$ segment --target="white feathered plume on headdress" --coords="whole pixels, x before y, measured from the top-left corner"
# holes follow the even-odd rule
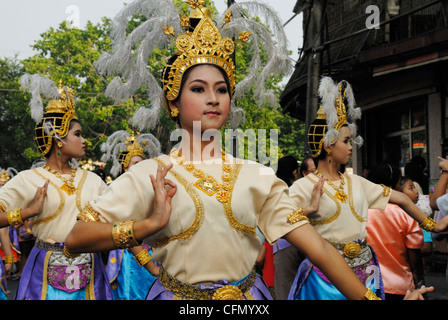
[[[118,159],[120,152],[127,150],[127,146],[125,143],[128,137],[132,137],[130,133],[124,130],[120,130],[115,132],[109,136],[106,142],[101,145],[101,151],[103,152],[102,161],[105,162],[112,161],[112,167],[110,172],[115,178],[119,174],[121,169],[121,165]],[[158,139],[148,132],[144,134],[140,134],[135,136],[137,140],[143,149],[149,159],[160,155],[161,151],[161,145]]]
[[[337,98],[342,99],[339,92],[339,84],[334,82],[330,77],[323,77],[320,82],[318,93],[321,100],[322,111],[326,116],[327,129],[324,141],[325,145],[330,146],[339,138],[339,131],[335,127],[339,120],[335,104]],[[345,96],[345,105],[347,117],[347,124],[350,129],[353,143],[359,146],[362,145],[363,141],[362,137],[357,136],[357,131],[356,120],[361,119],[361,109],[356,107],[353,91],[351,86],[347,81],[343,80],[341,82],[346,91]]]
[[[41,123],[44,113],[44,108],[42,98],[43,97],[46,99],[55,99],[60,97],[58,92],[58,88],[53,81],[47,78],[37,74],[24,74],[20,79],[20,84],[23,90],[30,93],[32,97],[29,104],[30,108],[31,116],[36,123]]]
[[[102,55],[96,65],[98,72],[107,76],[115,76],[106,89],[105,94],[116,101],[123,101],[129,98],[140,88],[144,87],[147,91],[150,106],[139,108],[131,119],[132,124],[139,130],[151,129],[158,123],[164,102],[163,91],[158,80],[149,72],[147,67],[148,59],[155,49],[166,49],[170,44],[169,37],[162,32],[162,27],[169,25],[174,27],[176,35],[180,33],[179,12],[175,5],[169,0],[135,0],[120,11],[113,21],[113,30],[111,35],[113,48],[111,54],[107,53]],[[250,50],[254,54],[249,66],[250,71],[246,78],[236,85],[231,107],[231,124],[235,129],[244,119],[243,109],[236,107],[235,102],[253,85],[255,89],[255,99],[261,105],[267,102],[274,107],[278,105],[274,91],[266,89],[265,83],[272,76],[286,75],[293,70],[287,52],[287,40],[280,20],[276,12],[266,4],[250,1],[231,5],[233,18],[221,31],[222,35],[237,38],[240,31],[247,31],[252,33]],[[144,16],[146,20],[127,35],[128,22],[136,13]],[[263,46],[268,62],[263,66],[259,48]],[[261,23],[243,17],[246,15],[260,17]],[[216,19],[219,28],[225,19],[224,13]]]

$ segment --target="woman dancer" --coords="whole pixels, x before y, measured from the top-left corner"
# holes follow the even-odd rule
[[[303,209],[293,206],[287,194],[287,187],[271,170],[257,163],[238,159],[220,149],[218,131],[227,120],[235,84],[234,64],[230,57],[234,47],[232,39],[222,39],[208,12],[199,1],[189,1],[193,10],[189,17],[181,17],[181,23],[193,29],[179,36],[176,42],[179,53],[165,67],[163,81],[168,110],[182,128],[182,137],[178,148],[165,155],[138,163],[110,185],[107,194],[89,203],[79,216],[80,220],[66,239],[69,252],[78,252],[136,246],[143,240],[155,248],[154,257],[161,265],[159,277],[150,290],[147,299],[271,299],[269,292],[253,268],[261,245],[256,233],[257,226],[271,244],[283,235],[291,243],[298,247],[334,281],[339,289],[352,300],[374,297],[357,278],[336,250],[321,238],[309,224],[304,214],[315,210],[315,201]],[[123,190],[134,190],[125,194]]]
[[[85,156],[85,141],[82,135],[82,129],[76,115],[73,90],[59,83],[59,88],[51,81],[38,75],[24,75],[21,79],[21,86],[33,94],[30,105],[33,118],[36,122],[35,137],[38,148],[46,159],[46,164],[41,167],[21,172],[0,189],[0,203],[4,209],[0,216],[0,225],[4,227],[20,225],[28,218],[32,224],[32,231],[37,239],[23,270],[16,296],[17,300],[70,300],[111,299],[111,291],[99,254],[91,254],[71,255],[66,251],[64,243],[66,236],[76,222],[76,217],[86,202],[101,195],[106,188],[105,183],[95,174],[78,168],[71,160]],[[41,94],[51,99],[43,112]]]
[[[112,288],[113,300],[143,300],[145,299],[150,287],[158,274],[158,268],[152,260],[151,255],[152,249],[144,244],[143,245],[127,249],[116,249],[109,252],[106,270]],[[148,155],[148,158],[152,158],[160,154],[160,142],[151,134],[130,134],[124,130],[119,130],[108,137],[107,141],[101,147],[104,154],[102,160],[106,162],[112,160],[113,165],[110,171],[113,176],[118,176],[128,171],[131,167],[147,158],[145,151]]]
[[[307,216],[311,224],[324,239],[338,250],[365,286],[384,299],[384,294],[378,262],[374,253],[366,242],[366,223],[369,208],[383,210],[388,202],[398,204],[425,228],[437,232],[446,228],[447,219],[436,225],[432,219],[423,214],[407,196],[388,187],[375,184],[359,176],[344,173],[346,165],[350,159],[352,150],[351,139],[357,144],[363,143],[361,137],[356,137],[356,126],[354,121],[360,117],[360,109],[356,108],[352,90],[346,80],[336,84],[328,77],[323,77],[318,90],[323,103],[319,109],[317,118],[310,126],[308,135],[309,145],[318,170],[297,181],[290,187],[290,197],[296,205],[309,202],[311,190],[321,179],[325,180],[323,191],[318,210]],[[323,274],[321,269],[307,258],[299,268],[288,299],[309,300],[336,300],[345,298],[330,279]]]

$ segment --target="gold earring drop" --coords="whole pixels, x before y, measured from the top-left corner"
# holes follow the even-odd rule
[[[178,108],[176,107],[177,108],[173,108],[171,111],[171,115],[174,119],[175,118],[178,116],[179,112]]]
[[[58,147],[61,148],[62,148],[63,145],[62,142],[59,141],[57,144]]]

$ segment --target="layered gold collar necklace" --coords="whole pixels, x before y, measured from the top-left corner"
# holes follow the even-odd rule
[[[69,195],[71,195],[76,192],[77,188],[74,185],[74,177],[75,179],[77,169],[75,168],[71,168],[71,171],[70,176],[68,179],[64,177],[58,172],[56,170],[52,169],[47,165],[46,164],[42,166],[42,168],[51,173],[64,182],[64,184],[59,188],[68,194]]]
[[[335,186],[327,177],[324,177],[324,179],[336,192],[334,195],[334,197],[338,200],[343,203],[345,203],[347,196],[345,192],[344,191],[344,187],[345,183],[344,176],[341,172],[338,172],[340,179],[340,183],[339,187]],[[322,177],[322,175],[317,169],[314,173],[318,178]]]
[[[230,198],[230,192],[233,188],[231,177],[232,166],[228,162],[227,156],[223,150],[221,150],[222,154],[222,173],[221,178],[223,182],[219,183],[214,177],[206,173],[199,169],[197,169],[193,163],[186,161],[185,157],[181,155],[180,151],[178,149],[174,149],[170,152],[170,156],[173,157],[177,164],[178,164],[185,168],[185,170],[191,173],[195,177],[200,179],[194,183],[194,186],[203,192],[210,196],[216,195],[216,199],[221,202],[224,203],[228,202]]]

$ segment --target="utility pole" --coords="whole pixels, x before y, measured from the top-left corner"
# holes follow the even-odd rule
[[[307,87],[306,110],[306,132],[307,134],[310,125],[316,117],[319,104],[318,87],[321,74],[322,48],[322,2],[327,0],[314,0],[310,11],[308,19],[310,19],[306,37],[307,37],[308,43],[304,45],[307,46],[309,51],[307,73]]]

